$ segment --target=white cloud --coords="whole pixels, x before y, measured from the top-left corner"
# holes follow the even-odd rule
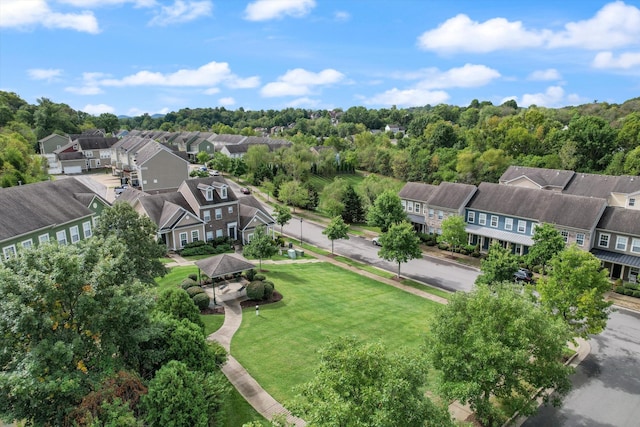
[[[436,29],[427,31],[418,38],[418,44],[421,49],[448,52],[466,52],[485,53],[497,50],[508,49],[518,49],[541,46],[545,38],[545,32],[538,32],[525,29],[520,21],[511,22],[503,18],[494,18],[481,23],[471,20],[466,14],[460,14],[447,20]]]
[[[553,48],[562,47],[576,47],[586,49],[610,49],[635,44],[640,41],[640,9],[626,4],[621,1],[616,1],[602,7],[592,19],[566,23],[564,31],[554,34],[549,41],[549,47]]]
[[[27,29],[37,26],[41,26],[51,29],[68,29],[95,34],[100,32],[97,20],[91,11],[84,11],[80,13],[58,13],[50,9],[45,0],[2,0],[2,9],[0,15],[0,28],[14,28]]]
[[[170,112],[171,111],[169,108],[165,107],[159,110],[155,111],[148,110],[144,110],[137,108],[133,107],[135,108],[132,108],[127,111],[127,115],[132,117],[139,116],[146,114],[152,115],[157,114],[166,114]]]
[[[118,79],[106,79],[100,80],[99,84],[105,86],[162,86],[185,87],[211,87],[223,83],[229,86],[239,87],[245,87],[247,81],[252,78],[244,79],[240,78],[231,72],[228,63],[223,62],[219,63],[214,61],[195,69],[182,69],[172,73],[164,74],[159,72],[143,71]]]
[[[148,24],[151,25],[163,26],[182,23],[189,22],[204,16],[210,16],[214,5],[209,0],[201,1],[190,1],[176,0],[173,5],[166,6],[162,6],[160,10]]]
[[[221,89],[213,87],[215,88],[210,88],[205,90],[203,93],[206,95],[212,95],[216,94],[220,92],[220,90]]]
[[[293,108],[316,107],[320,104],[320,100],[312,99],[308,97],[303,97],[301,98],[297,98],[288,102],[286,105],[289,107]]]
[[[62,75],[63,70],[59,69],[28,69],[27,72],[30,78],[34,80],[45,80],[50,82],[55,80]]]
[[[517,103],[525,108],[531,105],[550,107],[557,107],[562,106],[565,100],[576,100],[580,98],[575,94],[570,94],[565,97],[565,92],[563,88],[559,86],[549,86],[544,93],[524,94],[522,98],[522,102]]]
[[[234,98],[232,97],[223,97],[225,98],[220,98],[218,101],[220,105],[226,106],[230,106],[235,105],[236,102]]]
[[[235,80],[228,82],[227,86],[233,89],[245,89],[258,87],[260,84],[260,76],[253,76],[248,78],[236,78]]]
[[[305,16],[316,6],[315,0],[258,0],[248,4],[245,10],[245,19],[252,21],[262,21],[274,19],[281,19],[287,16],[298,18]]]
[[[622,53],[616,58],[613,53],[609,51],[597,53],[591,65],[595,68],[606,69],[621,69],[628,70],[637,67],[640,69],[640,52],[630,52]]]
[[[81,8],[95,8],[107,6],[115,6],[122,5],[128,3],[133,3],[135,7],[149,7],[156,6],[157,4],[156,0],[58,0],[59,3],[69,4],[70,5]]]
[[[370,105],[385,105],[389,106],[394,105],[405,107],[410,107],[423,106],[429,104],[433,105],[443,103],[449,99],[449,95],[444,91],[432,91],[419,89],[415,89],[400,90],[396,88],[392,89],[376,95],[370,98],[364,99],[364,103]]]
[[[340,22],[345,22],[350,20],[351,16],[348,12],[344,11],[336,11],[334,14],[334,20]]]
[[[432,68],[421,70],[423,74],[422,79],[416,86],[420,89],[442,89],[456,87],[463,87],[463,88],[483,86],[500,77],[500,73],[496,70],[483,65],[466,64],[462,67],[452,68],[446,71],[442,72],[436,68]]]
[[[104,104],[88,104],[81,110],[83,111],[90,114],[95,116],[98,115],[105,113],[115,113],[115,109],[111,106]]]
[[[533,71],[528,77],[528,80],[541,81],[561,80],[561,75],[556,69],[550,68],[551,69]]]
[[[280,76],[276,82],[271,82],[265,85],[261,90],[261,95],[265,97],[296,96],[300,96],[309,94],[314,86],[325,86],[335,84],[344,80],[345,75],[333,69],[326,69],[318,73],[311,72],[300,68],[288,70],[284,75]]]

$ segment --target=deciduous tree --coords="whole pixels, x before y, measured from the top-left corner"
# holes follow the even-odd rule
[[[274,208],[275,216],[276,223],[281,226],[281,236],[283,233],[283,226],[287,224],[291,220],[292,216],[290,210],[287,206],[277,204]]]
[[[536,265],[538,264],[542,265],[542,274],[546,274],[546,266],[550,260],[565,248],[565,243],[563,238],[559,231],[552,225],[545,222],[544,224],[535,226],[532,239],[535,243],[531,246],[527,255],[530,261],[530,264]]]
[[[481,284],[469,293],[457,292],[435,317],[427,344],[427,350],[434,367],[441,373],[440,390],[446,400],[457,399],[463,403],[469,403],[484,426],[502,425],[504,417],[492,402],[493,397],[509,402],[511,407],[519,408],[523,415],[534,414],[538,404],[532,397],[538,389],[555,388],[554,399],[558,399],[566,394],[570,388],[569,376],[572,368],[563,365],[562,356],[568,337],[568,330],[564,323],[550,316],[530,298],[524,296],[509,283],[490,287]]]
[[[244,246],[243,253],[249,257],[254,257],[259,259],[259,269],[262,270],[261,263],[263,258],[269,258],[277,252],[277,248],[273,239],[265,230],[265,226],[258,226],[255,230],[252,239],[248,244]]]
[[[367,213],[367,221],[369,225],[379,227],[383,233],[387,232],[392,225],[397,224],[407,219],[407,215],[402,206],[400,198],[395,191],[387,190],[382,193],[375,201],[373,205],[369,209]]]
[[[381,247],[379,254],[384,260],[396,262],[398,266],[397,277],[400,278],[400,265],[412,259],[420,258],[422,254],[419,246],[420,242],[411,224],[405,221],[391,226],[388,231],[380,236],[380,241]]]
[[[505,281],[513,281],[514,273],[519,269],[519,264],[517,256],[511,253],[508,249],[504,248],[495,241],[490,247],[486,258],[481,261],[481,273],[477,278],[475,283],[489,285]]]
[[[333,255],[334,249],[334,240],[339,239],[349,239],[348,232],[349,227],[344,221],[341,216],[335,216],[330,222],[322,233],[326,235],[331,241],[331,252]]]
[[[453,254],[454,250],[458,248],[467,242],[467,234],[465,230],[466,223],[462,217],[458,215],[454,215],[448,217],[441,222],[442,233],[438,237],[438,242],[448,244]]]

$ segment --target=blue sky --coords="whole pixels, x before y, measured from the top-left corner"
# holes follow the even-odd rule
[[[555,107],[598,101],[618,103],[640,95],[640,3],[636,1],[536,1],[314,0],[0,0],[0,90],[13,91],[32,104],[41,96],[95,115],[107,112],[122,115],[165,113],[183,108],[213,107],[252,110],[293,107],[323,109],[363,106],[369,108],[408,107],[442,103],[465,106],[475,99],[499,104],[513,98],[522,106],[532,105]]]

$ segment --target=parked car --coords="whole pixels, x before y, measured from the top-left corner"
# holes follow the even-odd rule
[[[209,170],[209,175],[212,176],[219,176],[220,174],[221,173],[217,170]]]
[[[208,172],[208,170],[206,166],[202,166],[198,168],[199,171],[204,172]]]
[[[533,283],[533,274],[530,270],[522,268],[519,268],[514,274],[514,279],[516,282],[520,282]]]
[[[241,189],[240,187],[240,192],[244,194],[250,194],[251,192],[248,188],[242,187]]]
[[[124,192],[130,186],[127,184],[123,184],[125,185],[118,186],[114,188],[115,195],[118,196]]]
[[[381,246],[381,243],[379,241],[379,237],[374,237],[372,240],[372,244],[376,246]]]

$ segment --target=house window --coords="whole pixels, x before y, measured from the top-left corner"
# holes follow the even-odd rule
[[[434,218],[434,211],[433,209],[429,209],[428,214],[429,218]]]
[[[585,235],[584,233],[577,233],[576,236],[576,243],[577,245],[582,247],[584,245]]]
[[[497,228],[498,226],[498,216],[492,215],[491,218],[490,226],[494,228]]]
[[[158,180],[157,179],[153,179],[153,183],[156,184],[158,183]]]
[[[71,242],[73,243],[77,243],[80,239],[79,228],[78,226],[74,226],[70,228]]]
[[[206,240],[209,241],[213,240],[214,239],[214,235],[213,231],[207,231],[206,234]]]
[[[222,237],[223,235],[223,230],[221,229],[217,229],[216,232],[216,237]]]
[[[218,220],[222,218],[222,212],[221,208],[217,208],[216,210],[215,208],[215,219]]]
[[[443,212],[442,210],[438,210],[438,219],[441,220],[443,219]]]
[[[85,151],[84,153],[85,157],[90,158],[94,157],[93,156],[93,152],[89,151]]]
[[[407,211],[406,210],[406,202],[405,200],[401,200],[401,203],[403,210]]]
[[[221,197],[222,199],[226,199],[227,197],[227,187],[225,186],[224,185],[221,189]]]
[[[213,189],[209,188],[206,190],[206,194],[205,197],[207,201],[212,201],[213,199]]]
[[[228,209],[228,213],[232,214],[233,212],[233,206],[229,206]]]
[[[91,222],[89,221],[85,222],[83,222],[83,231],[85,238],[88,238],[92,236],[92,233]]]
[[[472,223],[476,222],[475,221],[475,212],[473,211],[468,211],[467,216],[467,222]]]
[[[626,251],[627,247],[627,243],[628,241],[627,237],[622,236],[618,236],[616,240],[616,249],[622,251]]]
[[[526,221],[520,220],[518,220],[518,227],[517,231],[520,233],[525,233],[526,231]]]
[[[569,232],[566,230],[561,230],[561,235],[565,244],[568,242]]]
[[[513,230],[513,219],[511,218],[505,218],[505,230],[506,230],[510,231]]]
[[[4,258],[7,259],[8,259],[16,255],[16,250],[15,245],[10,245],[12,246],[4,247],[3,250]]]
[[[416,202],[415,205],[415,212],[419,214],[421,211],[421,204]]]
[[[144,180],[142,181],[143,185],[147,185],[147,180]]]
[[[631,252],[636,253],[640,253],[640,239],[636,238],[634,238],[632,239],[631,248]]]
[[[179,234],[180,244],[181,247],[183,247],[188,244],[187,237],[187,233],[185,232],[183,232]]]
[[[32,239],[27,239],[29,240],[26,240],[21,243],[23,248],[30,249],[32,246]]]
[[[486,214],[482,213],[480,213],[478,219],[479,226],[480,225],[486,225]]]
[[[425,214],[426,216],[427,212],[427,205],[425,204],[423,208],[423,214]]]
[[[44,243],[49,242],[49,236],[48,234],[44,234],[39,236],[39,243]]]
[[[434,227],[430,226],[428,228],[428,233],[430,234],[434,234],[435,230]]]
[[[192,230],[191,233],[192,242],[195,242],[199,240],[199,231],[197,230]]]
[[[210,222],[211,220],[210,210],[206,210],[204,211],[203,212],[203,220],[206,222]]]
[[[413,202],[409,201],[408,203],[407,201],[407,211],[409,212],[413,212]]]
[[[251,242],[252,239],[254,234],[252,233],[250,234],[248,234],[247,237],[247,242]]]
[[[634,207],[635,205],[635,198],[630,198],[628,203],[629,207]]]
[[[600,247],[609,247],[609,243],[610,235],[608,234],[600,234],[598,245]]]
[[[56,234],[56,236],[58,243],[63,244],[67,244],[66,233],[63,229],[62,231],[58,231]]]
[[[436,230],[436,234],[440,235],[442,234],[442,230],[443,229],[439,228],[437,229]]]

